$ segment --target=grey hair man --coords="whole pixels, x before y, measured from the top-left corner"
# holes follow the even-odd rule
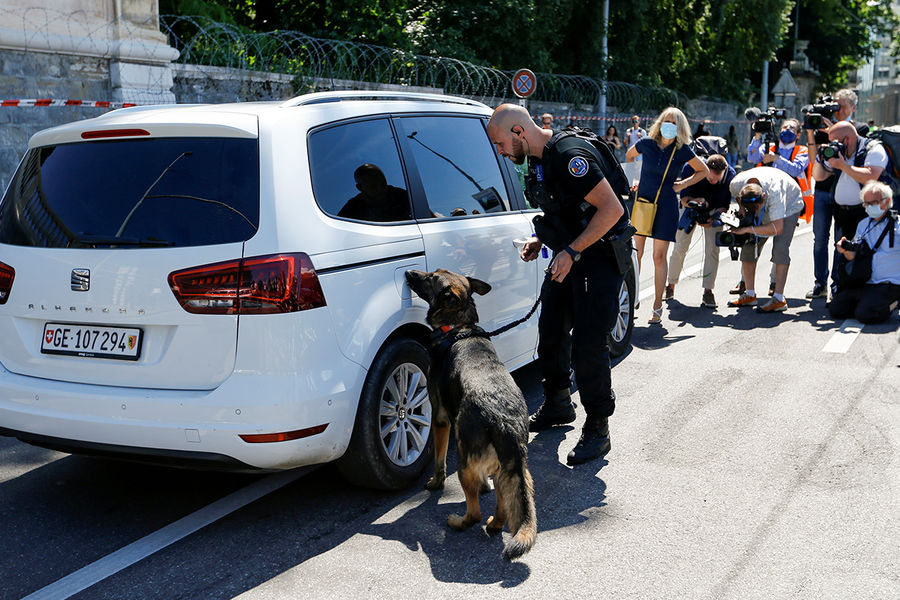
[[[848,249],[847,238],[843,236],[836,246],[836,250],[848,263],[858,259],[859,248],[864,244],[871,252],[871,277],[860,287],[845,287],[838,280],[839,288],[828,307],[831,316],[838,319],[853,317],[863,323],[879,323],[888,319],[900,300],[900,220],[890,209],[892,201],[891,187],[879,181],[870,181],[861,188],[860,195],[867,216],[859,222],[852,243]]]

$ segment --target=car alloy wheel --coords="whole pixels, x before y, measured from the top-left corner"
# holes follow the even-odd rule
[[[382,391],[379,412],[380,437],[385,453],[394,464],[405,467],[414,463],[425,450],[432,424],[431,405],[428,396],[426,375],[415,363],[399,364],[386,380]]]

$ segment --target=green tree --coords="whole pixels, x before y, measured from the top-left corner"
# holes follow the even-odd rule
[[[607,71],[609,79],[676,89],[692,97],[710,96],[744,101],[749,94],[747,80],[756,88],[766,59],[786,66],[792,57],[793,16],[796,3],[800,2],[799,37],[813,41],[807,53],[823,75],[825,88],[832,88],[844,82],[847,71],[871,56],[877,44],[872,36],[896,30],[898,23],[887,0],[631,0],[610,0],[609,59],[602,60],[602,1],[546,0],[325,0],[300,2],[292,0],[160,0],[161,11],[179,14],[201,14],[258,31],[299,30],[309,35],[377,44],[433,56],[445,56],[507,70],[528,67],[535,71],[602,77]]]
[[[789,0],[757,0],[751,3],[741,0],[614,0],[611,7],[610,44],[610,79],[664,86],[680,90],[692,97],[709,96],[740,99],[746,97],[745,80],[752,71],[759,71],[759,65],[779,47],[788,22],[786,17],[790,9]]]
[[[873,55],[879,44],[877,36],[893,34],[899,23],[889,0],[800,0],[798,38],[812,41],[806,53],[822,76],[821,89],[831,91],[845,85],[848,70],[857,68]],[[781,64],[787,65],[793,56],[793,26],[776,56]]]

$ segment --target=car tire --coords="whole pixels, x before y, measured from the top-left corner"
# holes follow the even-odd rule
[[[635,288],[633,273],[629,271],[626,275],[621,286],[618,297],[616,320],[612,330],[608,337],[610,356],[617,357],[625,353],[629,346],[634,324]]]
[[[395,490],[407,487],[415,481],[430,463],[433,454],[431,405],[427,391],[428,352],[422,344],[412,339],[400,338],[389,342],[378,354],[367,376],[360,399],[351,441],[347,450],[337,463],[338,468],[347,481],[355,484],[376,489]]]

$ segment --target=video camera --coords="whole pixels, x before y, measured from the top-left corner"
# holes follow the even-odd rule
[[[721,226],[722,222],[717,218],[712,220],[711,211],[708,205],[699,202],[695,200],[687,200],[687,206],[683,212],[678,224],[678,229],[683,230],[686,234],[690,234],[695,225],[710,223],[713,227]]]
[[[786,110],[771,107],[764,112],[756,107],[750,107],[745,110],[745,118],[751,122],[751,131],[761,134],[762,139],[761,142],[760,153],[765,154],[771,145],[777,155],[780,142],[774,120],[787,118],[787,114]]]
[[[725,231],[717,232],[715,236],[715,245],[719,247],[728,247],[732,261],[738,260],[738,248],[748,243],[753,243],[757,237],[752,234],[735,234],[729,230],[753,225],[754,216],[750,211],[742,217],[736,208],[720,215],[719,219],[726,228]]]
[[[820,163],[838,156],[843,156],[846,149],[846,145],[838,140],[834,140],[817,147],[817,151]]]
[[[745,110],[745,118],[751,122],[751,130],[757,133],[766,134],[770,134],[774,137],[775,130],[774,121],[778,119],[785,119],[787,115],[786,109],[770,108],[764,112],[756,107],[750,107]]]
[[[807,105],[801,108],[801,111],[804,115],[803,128],[809,130],[825,129],[823,119],[827,119],[831,120],[834,113],[840,110],[840,104],[834,100],[831,96],[827,95],[819,98],[816,104]]]

